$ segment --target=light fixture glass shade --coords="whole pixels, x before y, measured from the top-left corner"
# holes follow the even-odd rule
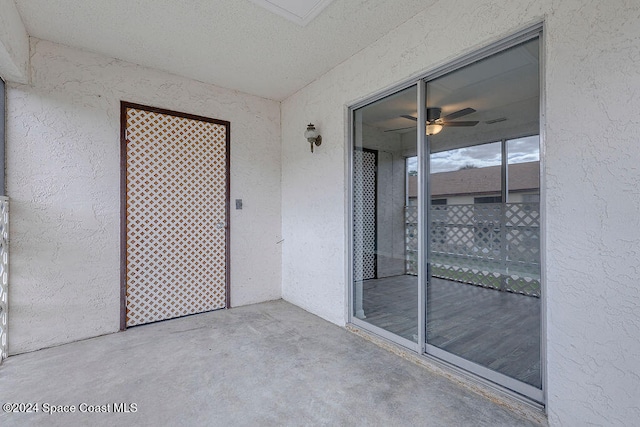
[[[307,140],[311,139],[315,139],[318,135],[318,133],[313,125],[314,124],[309,124],[306,131],[305,131],[304,135]]]
[[[428,124],[426,127],[426,135],[430,136],[433,135],[438,134],[443,128],[443,126],[439,124]]]

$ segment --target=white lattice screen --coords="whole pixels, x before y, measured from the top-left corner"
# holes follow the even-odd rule
[[[376,277],[376,225],[376,192],[376,179],[377,157],[376,152],[360,150],[355,150],[354,155],[354,243],[354,280],[364,280]]]
[[[130,326],[222,308],[226,307],[226,273],[227,265],[226,238],[227,192],[227,129],[225,125],[133,108],[126,108],[127,203],[126,208],[127,239],[126,252],[126,325]]]

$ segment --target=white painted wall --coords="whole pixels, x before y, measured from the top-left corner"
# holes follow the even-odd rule
[[[381,278],[404,274],[405,270],[404,213],[405,191],[405,162],[400,134],[384,132],[372,126],[362,124],[362,147],[377,151],[377,220],[376,231],[377,277]]]
[[[119,327],[120,177],[120,104],[122,100],[231,121],[231,199],[243,198],[243,210],[231,209],[231,305],[235,306],[281,298],[281,245],[280,180],[280,105],[276,102],[200,83],[165,73],[44,41],[32,40],[31,85],[9,84],[7,88],[7,183],[11,204],[10,353],[14,354],[116,331]]]
[[[358,53],[282,103],[282,156],[283,298],[342,326],[345,322],[345,249],[349,232],[345,230],[346,212],[345,147],[348,129],[346,106],[386,87],[433,68],[504,37],[535,22],[545,19],[545,69],[546,115],[543,187],[546,210],[547,348],[549,421],[553,425],[636,425],[640,416],[640,299],[638,256],[640,249],[640,174],[638,170],[640,119],[640,3],[635,0],[597,1],[593,0],[463,0],[452,7],[450,2],[441,1]],[[323,144],[312,156],[302,136],[306,122],[314,121],[323,137]]]
[[[377,199],[377,277],[380,278],[401,275],[405,273],[405,216],[404,212],[405,198],[405,160],[399,152],[378,150]],[[401,138],[396,136],[398,145]]]
[[[27,84],[28,78],[29,50],[29,38],[18,11],[14,0],[0,0],[0,76],[5,80],[9,80]]]

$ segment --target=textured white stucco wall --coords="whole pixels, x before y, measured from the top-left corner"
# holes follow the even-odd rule
[[[345,148],[348,125],[346,106],[397,82],[426,71],[544,19],[546,117],[543,185],[546,223],[546,292],[548,411],[551,425],[637,425],[640,415],[640,289],[638,282],[640,243],[640,181],[638,136],[640,129],[640,2],[617,0],[609,2],[576,0],[548,1],[465,0],[454,5],[444,0],[402,25],[282,103],[283,163],[282,202],[283,236],[283,298],[340,325],[345,324],[345,239],[350,234],[345,229]],[[304,124],[315,121],[323,137],[323,145],[311,156],[302,136]]]
[[[228,90],[44,41],[32,40],[31,85],[9,84],[7,90],[7,184],[11,205],[11,227],[10,352],[14,354],[116,331],[119,327],[120,179],[120,104],[122,100],[231,121],[231,305],[235,306],[281,298],[281,256],[280,169],[280,106],[277,102]],[[233,202],[237,197],[244,200],[243,210],[235,210]]]
[[[557,1],[548,19],[547,66],[547,116],[544,188],[546,192],[547,243],[548,369],[550,418],[555,424],[575,418],[582,425],[639,425],[640,416],[640,249],[640,1],[618,1],[609,2]]]

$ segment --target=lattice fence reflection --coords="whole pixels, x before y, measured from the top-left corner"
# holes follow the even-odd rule
[[[431,206],[431,228],[430,241],[432,274],[436,277],[532,296],[540,297],[540,245],[539,241],[540,215],[538,203],[517,203],[507,204],[498,203],[492,204],[446,205]],[[417,218],[417,207],[405,207],[407,258],[407,274],[416,274],[417,236],[415,222],[409,219]]]
[[[354,150],[354,214],[353,218],[354,260],[354,281],[376,278],[376,203],[376,181],[377,153],[372,151]]]
[[[7,357],[8,351],[8,339],[7,335],[8,321],[8,266],[9,236],[8,232],[9,224],[9,203],[8,198],[4,196],[0,198],[0,363]]]
[[[407,274],[416,275],[418,274],[417,258],[418,250],[418,232],[417,223],[418,217],[417,206],[405,206],[405,232],[406,270]]]

